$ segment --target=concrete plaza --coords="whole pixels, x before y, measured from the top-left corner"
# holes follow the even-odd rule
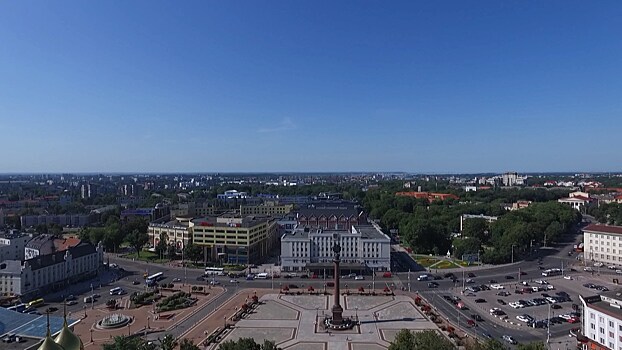
[[[280,348],[302,350],[375,350],[386,349],[400,329],[409,329],[414,331],[430,329],[438,330],[438,327],[423,316],[410,297],[402,295],[393,296],[379,295],[343,295],[340,302],[344,309],[344,316],[359,319],[360,324],[350,331],[327,331],[320,326],[324,316],[329,314],[334,298],[330,295],[262,294],[259,306],[246,317],[238,321],[224,336],[222,341],[250,337],[261,343],[265,339],[275,341]],[[213,345],[209,348],[217,349],[217,345]]]

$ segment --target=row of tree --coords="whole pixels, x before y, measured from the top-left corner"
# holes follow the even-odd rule
[[[148,223],[145,219],[139,218],[121,221],[118,216],[110,216],[103,227],[86,227],[80,230],[79,236],[82,240],[89,241],[94,244],[101,242],[105,247],[107,251],[114,252],[124,243],[126,243],[137,251],[137,255],[148,242],[149,238],[147,233],[148,229]]]
[[[603,204],[599,206],[595,206],[590,208],[589,213],[595,217],[599,222],[614,225],[622,225],[622,204],[616,203],[612,203],[608,204]]]
[[[435,331],[431,330],[413,332],[404,329],[398,332],[394,340],[390,345],[388,350],[457,350],[458,348],[450,342],[447,338]],[[468,350],[507,350],[509,347],[497,340],[491,339],[484,342],[475,341],[466,344],[465,349]],[[546,350],[545,345],[538,341],[537,343],[519,344],[517,350]]]
[[[556,201],[536,202],[525,209],[509,212],[504,209],[502,203],[515,199],[517,195],[533,199],[544,199],[559,197],[562,193],[543,195],[549,192],[545,189],[529,190],[491,190],[487,196],[493,202],[459,202],[453,199],[430,202],[424,198],[400,197],[382,188],[368,192],[363,203],[371,218],[380,220],[382,227],[388,231],[397,229],[402,242],[412,248],[415,253],[430,253],[438,255],[451,250],[455,256],[460,258],[464,254],[473,254],[482,253],[483,261],[494,263],[508,262],[511,258],[512,245],[517,255],[528,252],[531,245],[554,242],[560,235],[573,229],[575,224],[581,220],[580,214],[575,210]],[[458,239],[452,239],[452,233],[460,233],[460,217],[463,214],[498,216],[499,220],[491,225],[485,220],[469,219],[464,221],[462,236]]]
[[[178,345],[180,350],[200,350],[200,348],[188,339],[183,339],[178,342],[172,335],[168,334],[156,342],[150,342],[139,337],[117,336],[113,338],[113,342],[108,344],[104,344],[102,350],[175,350]],[[241,338],[236,341],[227,341],[220,344],[217,350],[279,350],[273,341],[264,340],[263,344],[258,344],[251,338]]]

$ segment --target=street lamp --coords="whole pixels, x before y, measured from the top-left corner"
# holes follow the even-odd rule
[[[93,329],[90,329],[90,342],[93,342]]]
[[[514,248],[516,245],[517,244],[512,244],[511,249],[511,263],[514,263]]]

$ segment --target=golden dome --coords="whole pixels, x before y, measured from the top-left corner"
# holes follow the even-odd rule
[[[43,342],[38,348],[38,350],[65,350],[62,346],[56,343],[52,339],[48,334]]]
[[[69,328],[67,324],[66,319],[63,326],[63,327],[60,333],[56,337],[54,341],[59,345],[61,345],[64,350],[84,350],[83,344],[80,338],[75,335]]]

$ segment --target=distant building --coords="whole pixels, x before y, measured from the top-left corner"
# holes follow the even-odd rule
[[[25,249],[27,242],[31,239],[30,235],[23,234],[16,231],[13,231],[5,233],[0,233],[0,262],[6,260],[24,260],[25,256]]]
[[[162,207],[152,208],[143,208],[131,209],[123,210],[120,215],[122,220],[129,220],[137,218],[141,218],[145,219],[149,221],[154,221],[159,219],[169,214],[169,207],[163,206]]]
[[[24,249],[24,259],[31,259],[37,256],[51,254],[57,252],[64,251],[71,247],[78,246],[81,242],[81,240],[77,238],[56,238],[52,235],[46,234],[41,234],[34,237],[27,242]]]
[[[582,311],[581,315],[582,319],[582,335],[587,338],[583,344],[583,349],[598,350],[622,349],[622,290],[618,290],[603,292],[599,295],[585,297],[579,294],[579,298],[582,304]]]
[[[247,205],[240,205],[240,213],[242,216],[255,215],[267,215],[276,216],[283,215],[287,214],[293,210],[294,206],[293,204],[288,204],[280,205],[273,201],[267,201],[261,205],[253,205],[255,206]]]
[[[272,254],[278,243],[279,229],[276,218],[269,216],[243,216],[227,214],[217,217],[211,216],[190,220],[190,225],[192,232],[192,243],[203,247],[205,260],[238,264],[258,263]]]
[[[242,199],[248,198],[249,196],[247,192],[239,192],[236,190],[230,190],[226,191],[222,194],[217,194],[217,199],[221,200]]]
[[[503,186],[513,186],[517,185],[517,182],[519,177],[517,172],[507,172],[503,174],[501,178]]]
[[[93,198],[98,194],[97,187],[96,185],[88,183],[81,185],[81,197],[82,199]]]
[[[99,245],[96,247],[89,243],[82,243],[63,251],[41,255],[24,261],[14,260],[7,260],[0,262],[0,293],[4,295],[18,295],[26,299],[54,290],[65,288],[70,284],[95,275],[103,262],[103,246]]]
[[[334,256],[332,249],[335,242],[341,246],[342,271],[351,271],[359,273],[366,270],[381,271],[390,271],[390,238],[382,232],[378,226],[366,225],[355,225],[348,230],[329,230],[316,228],[312,229],[308,227],[299,227],[291,233],[285,234],[281,237],[281,265],[282,271],[308,271],[320,274],[327,272],[332,275],[332,260]]]
[[[406,197],[421,198],[426,199],[430,202],[437,200],[444,200],[452,198],[457,200],[460,198],[453,194],[436,193],[428,192],[396,192],[396,196],[402,197]]]
[[[504,204],[504,209],[510,211],[518,210],[521,209],[526,208],[533,202],[531,201],[518,201],[511,204]]]
[[[590,197],[589,193],[583,192],[571,192],[568,198],[564,198],[558,199],[558,202],[568,205],[577,210],[582,211],[591,203],[594,199]]]
[[[88,214],[78,214],[68,215],[62,214],[60,215],[24,215],[20,217],[21,227],[25,228],[28,227],[34,227],[38,225],[47,225],[53,223],[58,225],[62,227],[83,227],[87,226],[93,222],[93,217]]]

